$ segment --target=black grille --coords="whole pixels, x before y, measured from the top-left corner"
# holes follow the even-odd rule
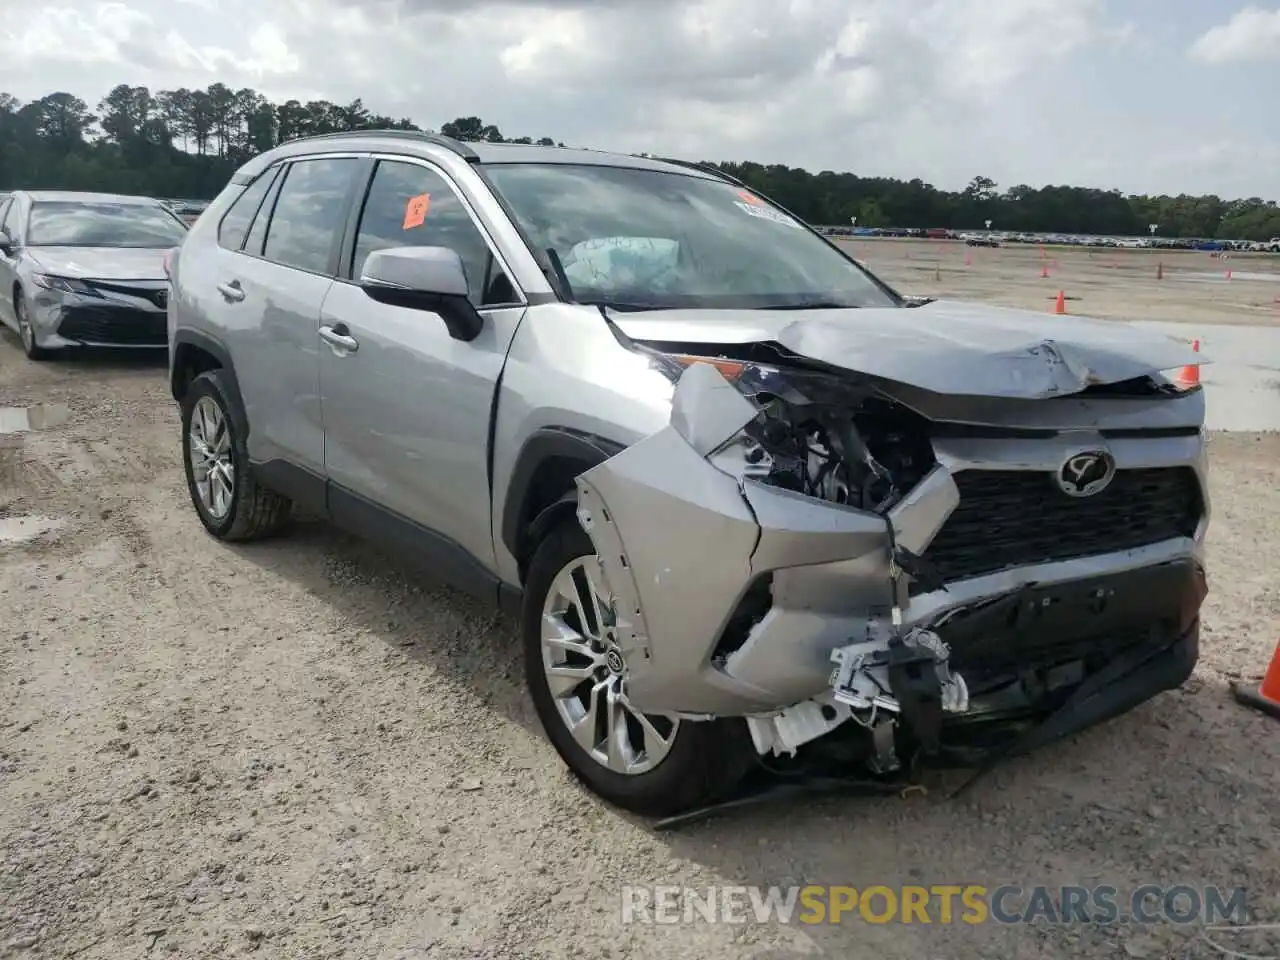
[[[1190,467],[1120,470],[1107,488],[1092,497],[1071,498],[1059,490],[1052,474],[1042,472],[966,470],[955,475],[961,501],[924,554],[948,582],[1015,567],[1137,548],[1181,536],[1193,536],[1203,509],[1197,477]]]
[[[89,285],[100,290],[145,299],[162,309],[167,308],[168,290],[164,287],[158,288],[150,286],[136,286],[98,281],[89,281]]]
[[[77,307],[68,311],[57,330],[62,337],[75,341],[126,346],[161,346],[167,344],[167,319],[165,314],[148,311],[117,308]]]

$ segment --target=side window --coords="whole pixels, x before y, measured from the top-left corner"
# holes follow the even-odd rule
[[[262,200],[277,177],[278,168],[270,169],[248,186],[232,204],[218,226],[218,245],[230,250],[239,251],[242,247],[251,222]]]
[[[362,212],[353,253],[352,278],[358,280],[367,256],[375,250],[403,246],[445,246],[458,253],[465,267],[472,302],[477,306],[493,305],[518,300],[514,288],[495,260],[487,243],[465,207],[441,175],[423,166],[397,161],[380,161],[376,169]]]
[[[11,197],[8,208],[4,215],[3,221],[0,225],[7,232],[11,239],[22,240],[24,208],[23,204],[18,197]]]
[[[12,236],[14,231],[8,227],[9,215],[15,204],[13,197],[9,197],[0,202],[0,231],[8,233]]]
[[[282,174],[275,177],[261,204],[258,208],[243,248],[245,253],[257,256],[262,255],[269,220],[285,176]]]
[[[319,273],[328,273],[332,253],[345,225],[348,195],[361,162],[354,158],[324,158],[296,161],[290,165],[278,194],[268,227],[263,255],[268,259],[284,265]]]

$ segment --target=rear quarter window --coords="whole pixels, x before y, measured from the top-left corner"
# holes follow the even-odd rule
[[[220,222],[218,230],[218,245],[230,250],[238,251],[242,249],[251,224],[260,205],[279,173],[280,167],[276,166],[265,172],[246,188],[232,204]]]

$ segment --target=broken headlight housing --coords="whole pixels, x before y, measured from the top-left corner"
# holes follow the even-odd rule
[[[869,511],[886,512],[933,466],[933,453],[925,420],[880,393],[871,383],[852,375],[732,359],[670,353],[653,353],[653,364],[675,383],[692,363],[709,363],[753,405],[758,413],[742,430],[708,456],[712,463],[725,472],[827,501]]]

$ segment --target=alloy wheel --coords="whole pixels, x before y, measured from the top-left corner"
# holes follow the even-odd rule
[[[26,309],[21,297],[20,295],[15,300],[15,312],[20,338],[25,350],[29,353],[34,349],[34,331],[27,317]]]
[[[606,592],[596,556],[584,556],[571,561],[554,578],[543,605],[541,647],[543,668],[558,715],[580,747],[599,764],[616,773],[635,776],[650,771],[665,759],[674,743],[679,724],[678,718],[640,713],[629,704],[626,692],[627,669],[623,653],[616,644],[614,605]]]
[[[210,396],[201,396],[192,410],[188,432],[188,450],[194,483],[202,505],[214,520],[223,520],[230,511],[234,500],[235,486],[235,471],[232,455],[230,431],[227,417],[218,404]]]

